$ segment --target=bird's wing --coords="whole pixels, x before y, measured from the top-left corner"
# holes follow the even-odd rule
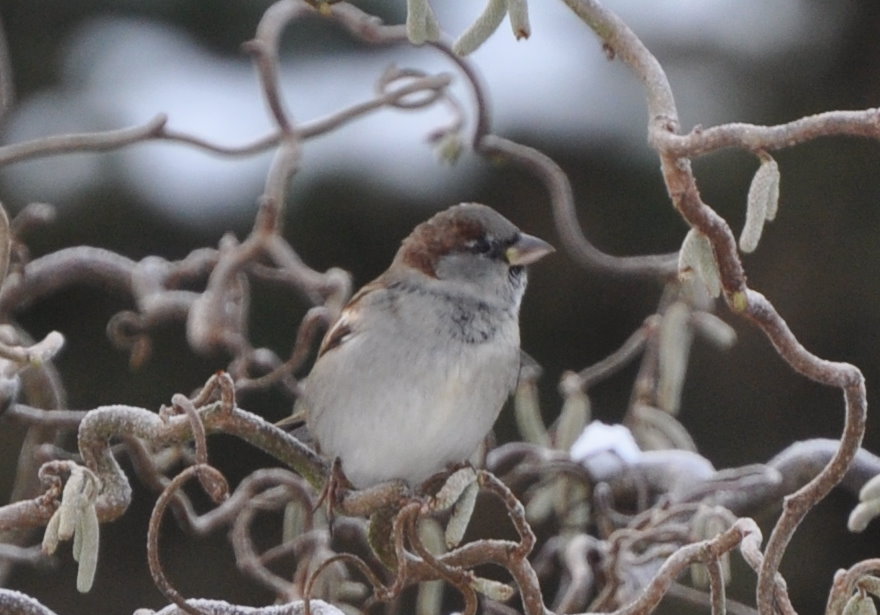
[[[325,354],[339,347],[358,333],[362,319],[362,309],[369,299],[370,294],[382,291],[386,287],[377,279],[361,288],[350,300],[343,309],[339,317],[325,335],[319,349],[317,358],[321,358]]]

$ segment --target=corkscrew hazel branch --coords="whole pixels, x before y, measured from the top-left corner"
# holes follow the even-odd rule
[[[720,245],[726,249],[730,247],[728,228],[726,234],[719,218],[713,218],[711,214],[703,210],[695,185],[688,186],[686,182],[676,184],[677,179],[681,181],[681,177],[668,176],[671,194],[675,195],[676,202],[685,214],[685,217],[695,225],[700,227],[702,231],[708,229],[715,232],[705,232],[714,249]],[[760,301],[745,287],[744,278],[739,280],[736,277],[736,263],[727,252],[719,251],[718,260],[726,264],[721,267],[725,292],[729,302],[733,308],[758,318],[751,313],[760,307]],[[277,165],[271,177],[267,182],[266,194],[283,194],[283,189],[286,185],[286,179],[295,167],[297,154],[295,144],[289,146],[282,146],[279,150],[283,155],[279,156]],[[227,418],[236,417],[238,412],[234,405],[234,401],[229,401],[231,396],[227,395],[225,400],[217,403],[217,407],[209,408],[215,402],[211,402],[206,398],[198,403],[194,401],[192,405],[197,408],[200,413],[204,412],[204,424],[210,429],[213,424],[210,417],[212,412],[227,413]],[[526,161],[537,166],[538,172],[544,173],[544,177],[549,178],[548,184],[552,190],[556,190],[560,193],[564,192],[564,187],[560,182],[559,178],[554,175],[555,172],[549,159],[542,159],[531,152],[526,152],[523,156]],[[256,225],[255,234],[262,233],[269,236],[273,236],[277,229],[277,216],[278,210],[275,205],[280,200],[276,198],[273,200],[267,197],[264,206],[267,213],[261,224]],[[446,561],[451,565],[455,562],[465,560],[470,556],[478,554],[477,547],[465,546],[449,554]],[[817,366],[810,362],[810,358],[803,355],[798,348],[791,351],[791,359],[793,364],[803,360],[800,369],[808,374],[815,372]],[[481,553],[483,557],[495,553],[492,549],[496,547],[499,549],[504,548],[510,549],[510,544],[504,545],[501,540],[478,545],[483,550]],[[518,579],[526,579],[525,586],[529,585],[527,562],[524,556],[513,562],[507,560],[505,565],[522,564],[522,569],[519,573]],[[663,138],[661,134],[663,130],[675,129],[674,114],[662,120],[665,124],[655,136],[655,143],[660,143]],[[670,163],[664,168],[668,171],[678,165],[678,169],[688,175],[690,171],[682,161],[664,159],[664,163]],[[780,604],[784,605],[784,590],[778,581],[778,577],[774,577],[776,597]],[[788,340],[783,332],[775,331],[771,338],[777,340],[781,346],[790,345],[791,340]],[[129,414],[126,408],[119,407],[122,411],[115,417],[109,412],[104,418],[117,420]],[[120,430],[116,430],[116,425],[111,426],[109,419],[104,426],[110,435],[106,436],[108,441],[112,434],[117,434]],[[666,267],[671,262],[667,258],[663,268],[649,269],[655,273],[664,272],[660,275],[665,275],[670,271]],[[188,428],[180,428],[187,438],[191,438],[194,427],[190,421]],[[382,31],[389,34],[388,41],[392,38],[391,34],[396,32],[395,36],[399,36],[400,27],[395,30],[393,27]],[[280,137],[276,135],[273,140],[264,142],[273,145],[279,145]],[[535,610],[529,612],[538,612],[538,604],[534,600],[529,602]],[[485,118],[489,115],[482,110],[478,112],[479,118]],[[856,390],[858,382],[846,380]],[[684,186],[685,190],[678,192],[672,189],[676,187]],[[329,9],[325,6],[324,13],[332,13],[336,8]],[[481,138],[487,134],[478,130],[477,134]],[[773,326],[772,318],[765,318],[766,322]],[[614,50],[616,53],[620,51],[609,44],[608,48]],[[242,267],[240,271],[251,271],[246,267]],[[853,395],[857,396],[860,391],[854,390]],[[279,109],[284,112],[283,105],[278,105]],[[229,387],[223,391],[232,391],[233,387]],[[279,124],[283,124],[283,119],[277,119]],[[491,147],[487,147],[486,152],[491,153]],[[235,276],[230,276],[227,281],[232,280]],[[361,24],[366,31],[368,26]],[[482,125],[487,127],[488,125],[485,121]],[[601,19],[596,22],[601,26]],[[516,548],[517,556],[521,555]],[[577,237],[575,237],[575,244],[578,242]],[[128,282],[122,281],[123,286]],[[650,67],[649,62],[644,65]],[[735,251],[732,258],[736,258]],[[613,267],[609,266],[609,270],[613,270]],[[492,145],[491,138],[488,143]],[[570,198],[570,185],[568,190]],[[519,583],[522,588],[524,583]],[[859,405],[854,402],[854,406]],[[692,187],[693,190],[687,191]],[[783,350],[779,351],[784,354]],[[404,100],[400,98],[396,100]]]
[[[742,549],[747,537],[756,533],[760,536],[760,532],[752,519],[742,518],[737,520],[731,528],[712,539],[688,544],[678,549],[667,558],[649,584],[638,597],[628,604],[614,611],[615,615],[631,615],[652,612],[681,572],[688,566],[695,562],[705,562],[715,560],[722,555],[738,547]]]
[[[155,584],[165,597],[185,612],[191,615],[206,615],[205,611],[187,602],[183,595],[176,589],[166,575],[159,556],[159,548],[160,526],[166,509],[178,491],[188,479],[194,476],[199,476],[201,480],[208,480],[217,485],[220,489],[214,492],[224,497],[228,496],[228,486],[222,474],[212,467],[205,464],[199,464],[186,468],[173,479],[156,501],[149,523],[147,537],[147,548],[149,568]]]
[[[34,598],[14,590],[4,588],[0,588],[0,611],[10,613],[25,613],[29,615],[57,615],[55,612],[44,605]]]
[[[608,255],[594,247],[583,234],[576,212],[574,195],[569,180],[558,164],[540,151],[491,133],[491,114],[484,88],[473,66],[464,58],[457,54],[448,42],[443,39],[427,43],[456,64],[470,87],[475,103],[472,146],[474,150],[489,159],[512,163],[537,177],[548,190],[557,230],[567,251],[576,262],[588,268],[616,275],[636,275],[652,277],[669,277],[676,272],[676,254],[622,257]],[[373,44],[396,44],[406,40],[405,27],[384,25],[354,6],[343,2],[332,6],[333,17],[354,36],[365,42]]]
[[[876,139],[880,138],[880,108],[870,108],[856,111],[829,111],[808,116],[781,125],[765,126],[743,123],[730,123],[707,128],[696,127],[686,135],[671,134],[665,137],[665,148],[670,155],[694,157],[727,148],[739,148],[752,151],[772,151],[788,148],[824,137],[835,136],[846,136]]]
[[[880,559],[872,558],[860,562],[846,570],[838,570],[835,575],[825,612],[829,615],[840,615],[844,610],[848,601],[857,589],[858,585],[863,579],[876,577],[880,572]],[[873,589],[876,589],[876,582],[872,582]]]
[[[139,312],[122,312],[111,320],[109,331],[114,342],[131,352],[130,360],[136,367],[148,359],[151,349],[149,330],[169,320],[186,319],[188,339],[194,349],[205,352],[221,349],[234,356],[227,368],[250,389],[280,382],[288,392],[296,392],[297,384],[290,376],[303,356],[302,346],[293,348],[291,361],[283,362],[266,348],[254,349],[247,336],[247,275],[269,275],[304,291],[316,305],[324,304],[334,316],[350,293],[350,281],[336,270],[321,274],[310,269],[279,236],[289,180],[298,167],[300,142],[384,106],[424,107],[450,98],[446,91],[450,82],[449,75],[414,75],[405,83],[384,84],[373,99],[342,110],[314,122],[295,125],[280,90],[278,45],[282,31],[291,22],[316,11],[308,3],[296,0],[281,0],[265,13],[251,47],[268,109],[276,125],[274,133],[238,147],[221,146],[168,128],[166,116],[160,115],[144,125],[118,131],[49,137],[0,148],[0,164],[71,151],[103,151],[153,139],[177,141],[226,155],[247,155],[276,148],[252,233],[237,247],[227,239],[217,251],[195,251],[208,266],[200,271],[209,277],[209,287],[202,293],[174,288],[188,263],[168,263],[152,257],[137,265],[121,256],[86,247],[56,253],[27,264],[24,272],[16,273],[0,292],[0,313],[23,309],[37,298],[74,283],[110,284],[135,298]],[[459,130],[462,122],[457,105],[450,103],[456,118],[446,132]],[[258,260],[266,255],[279,267],[276,274]],[[343,9],[338,20],[356,30],[364,26],[345,19]],[[400,28],[388,33],[390,37],[402,40]]]
[[[779,587],[776,581],[779,565],[793,534],[808,511],[842,479],[861,444],[867,408],[863,375],[852,365],[823,360],[810,353],[797,341],[785,322],[763,295],[747,287],[735,240],[727,222],[701,200],[689,159],[674,148],[679,127],[677,110],[670,85],[659,62],[621,19],[594,0],[565,0],[566,4],[597,33],[606,47],[631,68],[644,84],[647,97],[649,120],[649,140],[660,155],[662,171],[672,201],[688,223],[709,238],[717,260],[725,299],[730,307],[750,320],[763,330],[782,358],[805,377],[842,389],[846,409],[845,422],[839,450],[826,467],[811,481],[796,493],[786,498],[783,510],[771,534],[760,570],[757,594],[759,611],[764,615],[770,615],[774,608],[774,597]],[[876,123],[876,113],[866,113],[862,118],[871,117],[862,128],[866,130]],[[776,148],[789,145],[779,140]]]

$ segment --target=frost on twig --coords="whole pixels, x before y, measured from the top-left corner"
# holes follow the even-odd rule
[[[765,221],[772,221],[775,217],[778,209],[780,178],[780,173],[777,162],[768,154],[761,152],[761,163],[753,178],[748,192],[746,218],[739,242],[740,249],[744,252],[749,253],[755,250],[762,234]]]
[[[205,433],[221,432],[242,438],[291,466],[319,487],[327,473],[323,461],[260,418],[237,408],[233,394],[279,382],[295,393],[294,374],[307,358],[312,335],[337,313],[349,294],[348,277],[311,271],[279,236],[287,182],[298,166],[299,143],[382,107],[409,109],[447,101],[450,76],[398,71],[385,80],[374,98],[308,124],[297,124],[284,108],[277,83],[277,35],[305,6],[292,0],[269,12],[256,58],[264,74],[263,86],[278,125],[268,136],[237,148],[223,148],[168,129],[162,117],[138,129],[0,148],[0,162],[85,149],[104,149],[152,139],[165,139],[228,155],[278,149],[253,234],[241,242],[228,241],[176,264],[145,259],[139,264],[79,250],[29,262],[3,286],[5,313],[19,311],[56,286],[45,283],[47,270],[66,283],[100,264],[106,265],[94,279],[127,290],[139,311],[117,321],[121,338],[143,342],[149,330],[171,317],[188,322],[190,350],[224,350],[235,356],[233,378],[224,377],[226,403],[201,393],[198,402],[175,395],[173,414],[123,406],[103,407],[82,420],[81,455],[104,484],[96,509],[85,471],[73,465],[57,516],[52,517],[44,539],[47,549],[72,536],[80,570],[79,588],[90,586],[97,552],[97,521],[123,513],[130,497],[127,480],[120,473],[109,438],[138,439],[126,445],[156,483],[167,480],[150,457],[197,442],[197,458],[206,461]],[[710,589],[713,614],[724,612],[725,558],[738,543],[760,567],[760,535],[747,518],[731,526],[722,511],[703,509],[707,497],[732,510],[738,498],[755,500],[759,480],[775,503],[782,499],[777,471],[717,473],[705,459],[689,451],[640,451],[630,433],[621,439],[590,426],[589,386],[644,351],[649,395],[633,395],[631,414],[638,429],[664,444],[693,449],[693,440],[671,414],[678,408],[692,334],[697,331],[725,348],[736,339],[732,329],[682,292],[611,356],[563,382],[564,406],[552,430],[544,425],[534,377],[522,377],[516,400],[519,425],[528,443],[513,443],[538,459],[509,471],[510,484],[520,486],[529,522],[559,521],[540,548],[560,554],[584,542],[586,527],[619,528],[620,557],[605,568],[597,584],[565,592],[584,601],[598,591],[614,600],[633,599],[632,612],[649,613],[684,567],[692,565]],[[511,585],[471,576],[471,568],[492,564],[507,569],[519,589],[524,613],[545,613],[539,581],[528,557],[536,543],[523,505],[493,477],[468,469],[448,480],[426,512],[449,515],[444,546],[437,519],[434,545],[412,530],[426,510],[417,506],[412,525],[400,524],[393,547],[399,550],[397,585],[444,581],[469,598],[477,591],[501,602],[511,597]],[[770,305],[746,289],[734,242],[723,220],[702,204],[688,165],[697,149],[675,157],[674,148],[698,139],[675,135],[676,113],[660,78],[646,78],[652,118],[662,118],[663,128],[650,136],[661,152],[670,195],[692,228],[685,239],[678,266],[683,278],[700,278],[691,295],[720,295],[722,275],[731,305],[741,296],[741,310],[767,330],[783,357],[812,378],[843,385],[854,411],[863,397],[853,374],[814,361],[797,343]],[[313,492],[302,480],[268,481],[252,492],[248,478],[220,507],[187,522],[194,527],[231,525],[237,564],[282,599],[331,558],[329,538],[303,520],[290,522],[295,529],[280,545],[258,555],[248,529],[265,513],[283,505],[306,518],[314,512]],[[483,95],[475,83],[477,125],[474,150],[510,159],[539,177],[548,187],[563,241],[578,262],[599,270],[669,277],[676,258],[611,257],[596,252],[579,233],[569,181],[555,163],[538,151],[490,134]],[[286,363],[251,344],[248,336],[250,279],[286,283],[304,292],[313,306],[302,322],[295,347]],[[501,498],[521,541],[485,540],[462,544],[481,485]],[[529,36],[526,0],[490,0],[480,20],[457,42],[459,54],[477,49],[508,15],[517,38]],[[773,218],[778,200],[778,167],[764,154],[749,197],[750,236],[741,238],[742,249],[758,242],[763,222]],[[317,9],[373,43],[404,41],[402,26],[385,27],[346,4],[320,1]],[[615,23],[603,25],[602,9],[595,1],[569,2],[593,14],[609,50],[645,72],[655,65],[646,51],[639,64],[630,60],[641,51],[640,42]],[[585,471],[615,488],[623,482],[642,499],[655,495],[673,496],[664,509],[639,511],[632,524],[614,509],[621,501],[602,500],[602,486],[585,483]],[[32,347],[16,341],[0,347],[13,376],[26,365],[51,358],[60,347],[61,335],[53,334]],[[407,36],[416,45],[439,39],[439,28],[428,0],[408,0]],[[454,162],[464,147],[460,119],[432,139],[442,159]],[[212,612],[299,613],[293,604],[251,609],[209,601],[191,601]],[[298,561],[294,578],[269,575],[269,564],[292,553]],[[761,574],[773,584],[786,537],[766,549],[769,563]],[[343,516],[357,510],[349,492],[336,509]],[[871,605],[848,592],[844,598],[859,613]],[[862,512],[880,498],[866,487],[862,495]],[[346,581],[327,566],[326,587]],[[182,491],[168,491],[169,505],[187,501]],[[406,494],[385,490],[387,502],[398,504]],[[603,437],[576,438],[589,430]],[[331,562],[341,570],[351,559]],[[633,592],[626,584],[641,574]],[[456,58],[467,77],[470,65]],[[107,497],[115,483],[121,496]],[[607,556],[594,547],[591,558]],[[289,499],[302,498],[294,511]],[[444,42],[434,46],[448,54]]]
[[[186,602],[190,607],[197,608],[201,612],[216,615],[301,615],[305,612],[304,601],[299,600],[285,604],[269,605],[258,607],[249,607],[213,599],[191,599]],[[308,602],[312,615],[344,615],[344,611],[322,600],[313,599]],[[179,606],[173,604],[156,611],[145,609],[139,609],[132,615],[181,615],[187,612]]]
[[[32,615],[56,615],[56,612],[50,609],[32,597],[14,590],[4,588],[0,588],[0,612],[4,613],[8,613]]]

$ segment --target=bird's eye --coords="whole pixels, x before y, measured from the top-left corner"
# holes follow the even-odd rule
[[[492,245],[490,241],[485,237],[480,237],[470,243],[469,247],[472,252],[476,254],[485,254],[489,253],[492,249]]]

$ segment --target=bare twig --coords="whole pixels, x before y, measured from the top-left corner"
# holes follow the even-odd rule
[[[76,429],[82,420],[86,415],[88,411],[66,410],[46,410],[21,404],[15,404],[6,411],[5,416],[10,417],[11,420],[25,424],[38,424],[43,426],[57,428]]]
[[[564,562],[566,570],[569,576],[569,581],[564,593],[555,608],[558,612],[567,613],[585,605],[590,592],[594,590],[595,579],[587,557],[589,549],[594,548],[598,541],[594,538],[584,534],[580,534],[571,539],[565,547],[564,552],[561,556]]]
[[[151,574],[156,585],[166,598],[175,603],[182,610],[192,615],[207,615],[204,611],[188,603],[184,597],[171,583],[166,576],[159,557],[159,544],[160,528],[165,509],[185,482],[194,475],[201,476],[210,475],[216,484],[225,484],[225,477],[210,465],[198,464],[185,469],[174,479],[170,483],[157,500],[153,510],[148,528],[147,541],[148,562]]]
[[[730,123],[708,128],[697,127],[686,135],[670,135],[665,138],[664,148],[671,155],[693,157],[726,148],[736,147],[753,151],[784,149],[823,137],[834,136],[850,136],[876,139],[880,138],[880,110],[874,108],[858,111],[830,111],[805,117],[783,124],[772,126],[763,126],[744,123]]]
[[[44,157],[74,152],[93,151],[107,151],[160,136],[167,121],[167,115],[159,114],[147,123],[134,127],[108,131],[51,136],[0,147],[0,166],[37,157]]]
[[[56,613],[35,599],[20,592],[4,588],[0,588],[0,611],[7,613],[14,613],[18,615],[56,615]]]
[[[0,291],[0,313],[5,314],[23,309],[47,295],[73,285],[81,284],[90,285],[100,285],[105,291],[131,293],[130,276],[135,264],[132,260],[107,250],[83,246],[62,249],[32,261],[25,266],[23,273],[12,273]]]
[[[838,570],[835,575],[833,585],[829,597],[825,613],[829,615],[838,615],[842,613],[849,598],[856,589],[856,585],[863,576],[880,574],[880,558],[871,558],[858,563],[847,570]]]
[[[136,437],[148,440],[155,446],[166,446],[187,441],[192,438],[192,428],[186,416],[170,417],[164,420],[148,410],[130,406],[115,405],[98,408],[88,413],[81,422],[79,430],[79,445],[85,464],[99,475],[104,486],[96,504],[101,521],[109,521],[124,513],[130,503],[131,491],[128,481],[109,447],[109,440],[114,437]],[[293,437],[257,416],[235,407],[228,400],[205,405],[198,410],[207,432],[220,431],[240,437],[294,468],[315,486],[320,486],[326,474],[325,462]],[[207,386],[212,387],[212,379]]]
[[[762,295],[750,290],[748,294],[748,313],[761,327],[770,338],[780,355],[800,373],[816,381],[839,387],[843,390],[846,409],[844,428],[839,449],[823,470],[806,485],[785,499],[782,513],[769,537],[764,560],[759,576],[758,593],[758,606],[763,614],[771,613],[775,577],[786,548],[798,526],[808,512],[842,480],[861,446],[867,414],[866,390],[862,374],[855,366],[822,360],[809,353],[795,338],[783,320]]]
[[[10,563],[23,564],[45,567],[53,561],[50,558],[39,546],[29,547],[21,547],[9,544],[0,544],[0,559]]]
[[[281,94],[278,73],[279,60],[278,53],[281,34],[287,24],[309,13],[314,13],[314,9],[306,3],[293,0],[280,0],[266,10],[257,28],[256,38],[243,45],[245,49],[252,54],[262,83],[267,104],[276,123],[284,133],[292,133],[294,125],[286,108]]]
[[[576,373],[571,373],[572,379],[567,381],[567,385],[576,384],[585,392],[594,384],[609,377],[622,368],[638,354],[643,349],[646,342],[659,323],[659,318],[656,314],[646,319],[642,326],[635,330],[620,348],[598,362]],[[563,381],[568,380],[564,374]]]
[[[410,544],[423,561],[435,571],[439,578],[444,580],[454,587],[463,595],[465,602],[464,615],[476,615],[478,604],[477,595],[471,584],[472,574],[444,563],[426,548],[418,535],[417,521],[419,509],[414,507],[411,514],[406,515],[403,529]]]
[[[693,605],[706,608],[711,608],[711,599],[705,592],[677,583],[671,586],[667,595]],[[757,610],[737,601],[727,598],[726,603],[727,612],[731,615],[757,615]]]
[[[454,52],[447,41],[433,41],[428,43],[456,64],[468,82],[475,100],[475,122],[473,142],[474,150],[490,158],[499,157],[514,163],[538,177],[549,191],[557,229],[567,249],[576,261],[587,267],[613,274],[627,274],[668,277],[675,272],[676,255],[633,257],[616,257],[608,255],[595,248],[583,235],[576,214],[571,186],[565,174],[553,160],[539,151],[492,134],[489,107],[482,83],[470,63]],[[384,26],[359,9],[344,3],[333,6],[333,14],[352,34],[371,44],[390,44],[406,41],[406,34],[404,26]]]
[[[725,583],[718,557],[709,556],[705,563],[709,577],[710,585],[711,609],[712,615],[725,615],[727,606]]]
[[[677,253],[668,255],[619,257],[606,254],[593,246],[583,234],[576,214],[575,201],[569,180],[557,163],[538,150],[496,135],[487,134],[480,140],[479,151],[487,156],[499,156],[516,164],[539,178],[548,190],[557,230],[569,254],[582,266],[614,275],[638,275],[668,278],[676,272]]]
[[[632,615],[651,612],[659,603],[679,574],[689,565],[695,562],[716,558],[740,545],[746,536],[756,530],[754,522],[749,519],[740,519],[731,528],[712,539],[686,545],[680,548],[665,561],[650,583],[637,598],[625,606],[615,611],[615,615]]]
[[[317,336],[332,322],[333,318],[327,308],[320,306],[310,309],[303,318],[300,324],[290,358],[271,372],[259,378],[251,379],[247,378],[239,379],[236,383],[236,390],[242,392],[251,389],[258,389],[292,374],[301,367],[308,355]]]

